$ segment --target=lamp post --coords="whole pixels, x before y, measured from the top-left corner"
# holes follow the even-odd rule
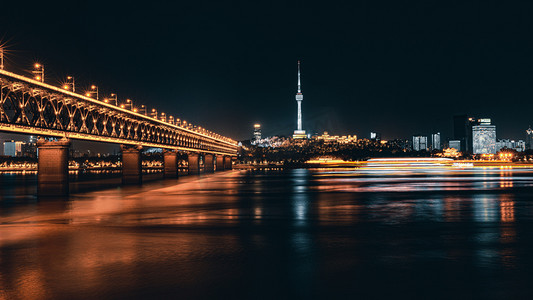
[[[34,69],[32,72],[34,75],[35,73],[34,79],[39,81],[44,82],[44,67],[42,64],[36,63],[34,65]]]
[[[126,99],[126,103],[125,105],[126,107],[129,106],[130,110],[134,111],[133,110],[133,103],[131,99]]]
[[[164,122],[166,122],[166,114],[163,112],[161,112],[161,115],[160,120]]]
[[[97,100],[99,100],[98,86],[94,85],[92,85],[91,88],[86,94],[87,97],[91,97],[93,94],[97,97],[94,98]]]
[[[142,114],[147,115],[147,109],[145,105],[141,105],[139,109],[139,113],[144,113]]]
[[[151,117],[155,118],[156,119],[158,118],[158,114],[156,109],[153,108],[151,113]]]
[[[104,99],[104,102],[107,103],[114,102],[115,106],[118,106],[118,98],[116,94],[112,93],[111,95],[110,93],[110,97]]]
[[[70,91],[75,92],[75,81],[73,76],[67,76],[66,81],[63,87],[66,90],[72,90]]]
[[[4,48],[0,46],[0,69],[2,69],[3,71],[4,67]]]
[[[129,107],[129,109],[133,111],[133,103],[131,99],[128,99],[127,98],[126,103],[120,105],[120,107],[125,109]]]

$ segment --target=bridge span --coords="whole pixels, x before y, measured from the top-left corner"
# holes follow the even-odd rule
[[[200,173],[202,162],[206,173],[231,168],[232,157],[237,155],[237,143],[231,139],[205,129],[177,120],[172,122],[143,114],[88,97],[59,88],[43,82],[0,69],[0,131],[36,135],[42,137],[56,137],[57,141],[41,139],[37,142],[38,152],[38,180],[41,194],[68,194],[68,156],[71,139],[121,144],[124,184],[137,184],[142,182],[141,152],[144,147],[164,148],[164,177],[177,177],[177,152],[182,151],[188,153],[189,173]]]

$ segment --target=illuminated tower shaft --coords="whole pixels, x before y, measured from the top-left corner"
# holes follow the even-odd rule
[[[306,138],[306,133],[304,129],[303,131],[302,120],[302,107],[303,95],[301,91],[300,67],[300,61],[298,61],[298,88],[297,93],[295,97],[296,100],[298,105],[297,120],[297,128],[294,132],[293,138]]]
[[[297,123],[297,130],[300,131],[302,130],[302,119],[301,104],[303,100],[303,95],[301,91],[300,69],[300,61],[298,61],[298,89],[295,99],[296,97],[296,99],[298,106],[298,111],[297,118],[298,116]]]

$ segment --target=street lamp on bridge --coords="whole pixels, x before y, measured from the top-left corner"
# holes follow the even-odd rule
[[[109,98],[105,98],[104,101],[106,103],[114,102],[115,106],[118,106],[118,98],[116,94],[112,93]]]
[[[123,108],[127,108],[129,105],[129,109],[133,111],[134,110],[133,107],[133,103],[131,99],[126,99],[126,103],[120,105],[122,106],[119,107]]]
[[[99,100],[98,86],[95,85],[91,85],[91,88],[86,94],[87,97],[92,97],[93,93],[95,95],[95,99],[98,100]]]
[[[65,84],[63,86],[64,89],[67,90],[72,90],[70,91],[75,92],[75,81],[73,76],[67,76]]]
[[[34,65],[34,69],[32,72],[34,75],[35,73],[34,79],[39,81],[44,82],[44,67],[43,65],[39,63],[35,63]]]
[[[164,122],[166,122],[166,114],[163,112],[161,112],[161,115],[160,120]]]
[[[158,114],[156,109],[154,107],[151,112],[151,117],[156,118],[154,119],[158,119]]]
[[[145,105],[141,105],[139,109],[138,108],[138,112],[143,114],[146,115],[147,115],[147,109]]]
[[[2,69],[3,71],[4,67],[4,49],[1,45],[0,48],[0,69]]]

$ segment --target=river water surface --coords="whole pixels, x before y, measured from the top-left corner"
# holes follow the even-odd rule
[[[98,299],[223,298],[230,299],[339,298],[496,299],[529,298],[533,291],[533,171],[507,169],[383,171],[317,170],[296,169],[277,171],[227,171],[222,173],[151,182],[139,187],[109,187],[96,190],[77,190],[66,199],[40,199],[35,196],[35,177],[2,175],[0,206],[0,299]]]

